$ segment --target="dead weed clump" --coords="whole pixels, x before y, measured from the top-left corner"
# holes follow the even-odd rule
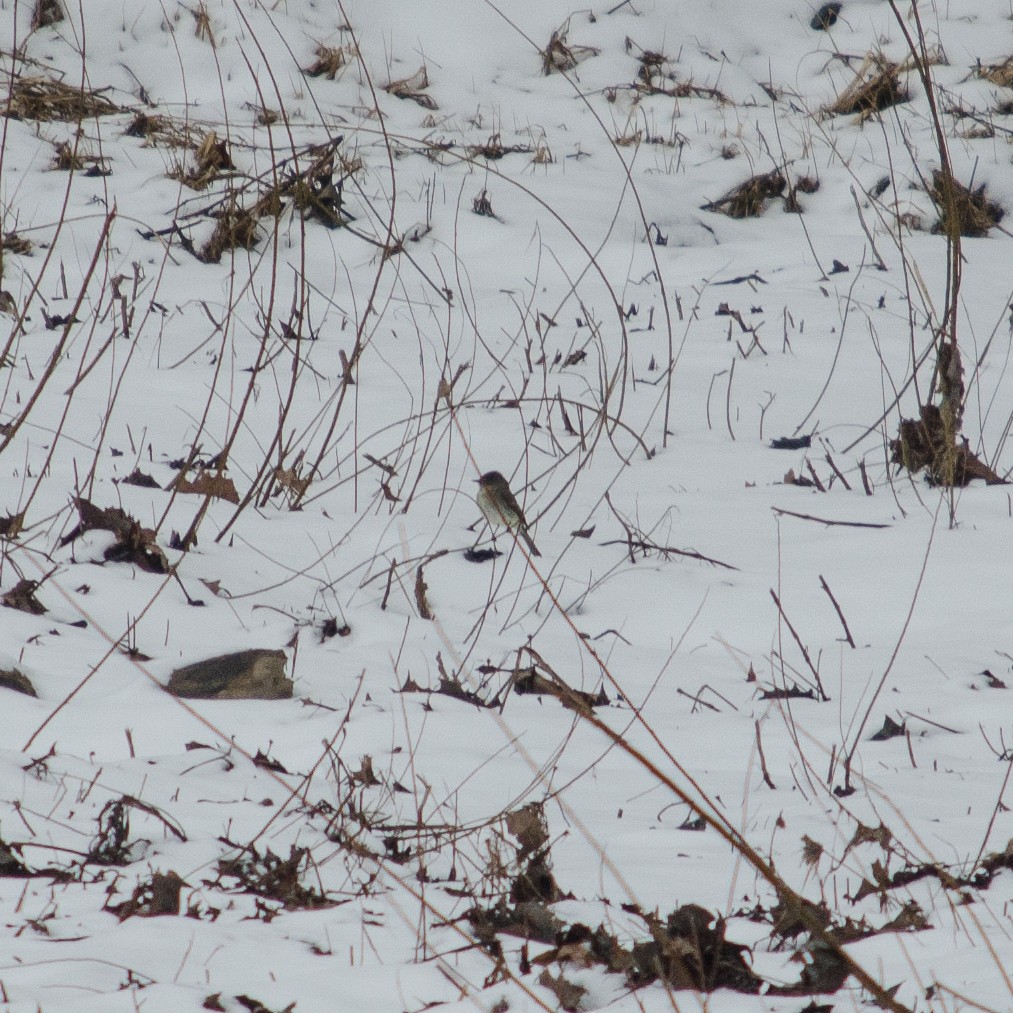
[[[787,195],[785,197],[785,210],[794,213],[803,213],[804,207],[798,199],[798,193],[809,195],[816,193],[820,188],[821,184],[818,178],[803,175],[796,178],[794,182],[789,186]]]
[[[680,81],[670,66],[670,59],[664,54],[655,50],[641,49],[637,58],[638,66],[634,88],[639,95],[654,96],[665,96],[678,99],[687,98],[709,98],[720,104],[728,104],[730,99],[717,88],[699,85],[692,81]],[[626,48],[629,53],[637,44],[627,37]]]
[[[169,177],[178,180],[193,190],[200,191],[206,189],[224,171],[230,171],[236,169],[229,152],[228,140],[219,138],[214,130],[207,132],[194,154],[195,165],[185,171],[181,164],[169,173]]]
[[[282,173],[279,183],[268,191],[257,203],[253,210],[258,217],[269,215],[277,217],[289,201],[307,222],[316,220],[329,229],[337,229],[352,219],[342,210],[342,187],[344,180],[362,168],[362,163],[356,160],[348,161],[335,152],[344,138],[338,137],[330,144],[307,152],[314,157],[303,171],[287,171]],[[341,178],[335,182],[336,171]]]
[[[769,200],[781,196],[787,184],[785,177],[779,169],[771,172],[754,176],[737,186],[720,198],[703,206],[703,210],[718,212],[737,219],[760,216]]]
[[[97,817],[98,829],[85,857],[86,864],[95,864],[107,866],[122,866],[138,860],[145,854],[151,842],[141,837],[131,841],[130,826],[130,813],[135,810],[154,818],[158,822],[179,841],[186,842],[187,837],[180,827],[155,806],[133,796],[125,795],[107,801]]]
[[[599,55],[600,50],[595,47],[580,45],[570,45],[567,40],[569,29],[569,19],[561,27],[552,32],[549,42],[540,53],[542,74],[547,77],[554,73],[566,73],[573,70],[584,60]]]
[[[963,487],[975,479],[982,479],[988,484],[1005,484],[1005,480],[971,451],[965,438],[957,439],[945,422],[945,415],[938,405],[927,404],[920,408],[918,419],[902,419],[899,425],[898,436],[890,441],[891,462],[913,474],[924,470],[933,485]]]
[[[226,252],[237,249],[253,249],[262,237],[261,219],[278,218],[288,208],[294,208],[306,221],[319,220],[328,230],[342,227],[355,217],[342,209],[342,187],[345,180],[362,169],[359,159],[345,157],[336,150],[344,138],[340,136],[324,145],[312,146],[283,160],[254,180],[235,186],[200,209],[186,213],[187,222],[200,218],[213,220],[215,224],[210,238],[199,248],[177,223],[172,230],[184,249],[203,263],[218,263]],[[216,152],[227,159],[228,153],[219,142],[206,139],[200,150],[207,155],[205,175],[209,183],[218,169]]]
[[[35,30],[53,25],[65,20],[65,14],[59,0],[36,0],[33,10],[30,29]]]
[[[976,75],[980,78],[987,80],[1001,87],[1013,88],[1013,55],[1004,60],[993,64],[979,66],[976,70]]]
[[[479,942],[492,953],[501,954],[502,950],[496,936],[501,933],[551,943],[565,925],[548,907],[565,897],[552,874],[551,843],[542,803],[533,802],[505,815],[506,830],[516,840],[514,857],[508,857],[506,849],[510,847],[503,835],[497,835],[488,847],[489,863],[485,871],[486,887],[480,891],[482,895],[496,894],[499,900],[487,907],[475,906],[466,915]]]
[[[329,80],[335,80],[339,72],[358,56],[354,45],[335,47],[329,47],[321,44],[317,46],[314,52],[315,59],[313,63],[302,71],[309,77],[324,77]]]
[[[82,497],[78,497],[75,502],[81,519],[73,530],[61,539],[59,545],[63,547],[71,543],[88,531],[101,530],[112,532],[116,537],[116,541],[104,551],[104,559],[109,562],[131,562],[146,572],[164,574],[169,573],[169,563],[164,553],[157,543],[154,531],[144,527],[135,519],[118,507],[100,508]]]
[[[913,474],[924,470],[933,485],[948,487],[964,487],[976,478],[985,480],[987,484],[1005,484],[1005,480],[971,451],[966,439],[960,435],[965,390],[960,359],[951,341],[940,341],[933,387],[939,394],[939,404],[928,402],[920,406],[918,419],[901,419],[897,437],[889,442],[891,462]]]
[[[83,171],[88,177],[104,176],[111,175],[111,170],[103,157],[82,152],[77,145],[64,141],[55,145],[52,167],[58,171]]]
[[[21,611],[34,615],[41,615],[47,612],[46,607],[41,603],[36,595],[36,591],[40,588],[41,582],[27,578],[21,578],[12,588],[0,597],[0,603],[4,607]]]
[[[162,915],[179,915],[181,907],[180,893],[187,884],[174,870],[167,873],[154,871],[149,880],[138,883],[132,892],[131,897],[121,902],[114,903],[109,898],[104,908],[116,916],[120,922],[134,916],[151,917]]]
[[[224,253],[237,249],[253,250],[260,237],[260,229],[256,215],[252,212],[240,206],[236,200],[230,200],[217,214],[214,230],[199,252],[198,257],[203,263],[216,264],[220,262]]]
[[[16,74],[9,90],[9,97],[3,115],[16,120],[34,120],[40,122],[76,122],[84,119],[122,112],[122,109],[101,93],[107,89],[92,90],[72,86],[40,75],[27,77]]]
[[[584,988],[566,977],[570,970],[597,966],[607,973],[624,975],[628,989],[639,989],[659,982],[670,990],[708,993],[725,988],[741,994],[798,997],[836,993],[845,985],[854,968],[834,944],[840,935],[845,942],[883,932],[913,931],[925,927],[924,921],[885,925],[881,929],[847,926],[822,929],[831,939],[827,945],[812,939],[801,949],[806,954],[798,982],[786,985],[767,981],[749,966],[747,946],[726,939],[726,920],[697,904],[687,903],[662,916],[628,903],[623,910],[642,919],[649,938],[625,946],[604,924],[595,929],[581,922],[563,923],[546,905],[533,904],[472,909],[466,914],[478,942],[499,961],[504,951],[498,936],[502,934],[553,944],[551,949],[533,958],[522,957],[522,974],[536,965],[545,967],[537,982],[555,992],[563,1010],[578,1011]],[[812,936],[810,923],[826,919],[808,914],[800,920],[782,905],[780,911],[763,912],[765,918],[778,917],[782,927],[790,917],[792,934]],[[558,976],[549,975],[550,965],[559,968]]]
[[[429,86],[429,82],[427,69],[424,65],[414,74],[406,78],[392,81],[383,86],[383,90],[398,98],[414,101],[423,108],[430,110],[438,110],[438,105],[432,97],[424,92]]]
[[[192,480],[187,477],[187,472],[184,468],[174,481],[168,487],[181,494],[194,494],[223,500],[238,505],[240,498],[233,481],[222,473],[221,469],[206,469],[198,467],[196,475]]]
[[[941,170],[934,170],[928,193],[939,210],[940,218],[933,228],[934,232],[950,236],[960,235],[965,237],[980,238],[986,236],[991,228],[1001,221],[1005,213],[1002,206],[986,197],[986,184],[982,183],[972,191]]]
[[[217,48],[211,19],[205,2],[200,2],[196,9],[191,9],[190,12],[194,19],[194,35],[197,39],[209,43],[213,49]]]
[[[906,102],[910,98],[907,89],[901,82],[900,76],[905,67],[888,60],[880,54],[869,54],[865,57],[854,78],[825,110],[832,115],[857,114],[863,119],[892,106]]]
[[[200,128],[176,121],[169,116],[162,114],[150,114],[138,111],[125,131],[125,135],[142,139],[147,143],[143,146],[156,146],[160,145],[197,150],[204,138]]]
[[[53,168],[59,171],[77,171],[83,169],[86,163],[83,157],[77,153],[74,147],[69,143],[65,141],[56,145],[53,158]]]
[[[223,858],[218,863],[218,879],[235,879],[240,891],[278,902],[287,910],[311,909],[333,906],[333,902],[320,890],[302,883],[301,872],[311,865],[310,850],[292,845],[288,858],[281,858],[268,849],[261,856],[254,847],[247,847],[244,854],[234,858]],[[265,920],[270,920],[275,914],[262,909],[261,913]]]
[[[31,241],[21,236],[16,231],[11,231],[0,237],[0,252],[18,255],[31,255],[33,248]]]

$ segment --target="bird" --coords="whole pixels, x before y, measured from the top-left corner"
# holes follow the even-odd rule
[[[517,532],[524,540],[528,548],[533,556],[542,556],[530,535],[524,512],[510,489],[507,479],[499,471],[491,471],[484,474],[477,480],[479,488],[476,498],[477,504],[486,520],[494,530],[498,527],[506,527]]]

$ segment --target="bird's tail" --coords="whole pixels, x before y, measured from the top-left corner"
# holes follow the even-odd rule
[[[524,540],[532,556],[540,557],[541,554],[530,535],[526,526],[522,526],[520,529],[520,533]]]

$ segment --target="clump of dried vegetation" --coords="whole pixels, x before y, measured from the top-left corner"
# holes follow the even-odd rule
[[[724,214],[732,218],[740,219],[760,216],[770,200],[782,195],[787,184],[784,174],[778,168],[770,172],[756,175],[743,182],[718,199],[703,205],[703,209]]]
[[[31,27],[33,31],[59,23],[65,20],[65,14],[59,0],[36,0],[33,10],[31,22]]]
[[[169,573],[169,564],[164,552],[158,544],[153,530],[142,525],[134,518],[118,507],[100,508],[85,498],[77,497],[76,504],[80,518],[79,522],[60,542],[61,547],[70,544],[89,531],[100,530],[111,532],[115,537],[114,543],[105,549],[103,556],[106,561],[131,563],[146,572],[164,574]]]
[[[939,212],[940,217],[932,231],[950,236],[957,234],[964,237],[979,238],[988,235],[990,229],[1003,219],[1005,212],[1001,205],[987,197],[987,184],[983,183],[973,190],[937,169],[933,173],[928,192]]]
[[[230,154],[227,139],[218,137],[216,131],[210,130],[205,134],[201,143],[194,152],[194,164],[188,168],[178,165],[169,172],[169,177],[180,181],[193,190],[200,191],[205,189],[223,173],[234,170],[235,166]]]
[[[357,58],[357,52],[354,45],[331,47],[320,44],[314,50],[314,62],[302,71],[309,77],[323,77],[329,80],[334,81],[342,69]]]
[[[16,120],[75,122],[85,119],[120,113],[122,109],[103,94],[107,89],[89,89],[79,86],[75,87],[42,75],[27,76],[15,73],[8,87],[8,101],[4,107],[5,115]]]
[[[218,881],[224,887],[251,894],[280,903],[287,910],[328,907],[334,903],[317,887],[303,884],[304,873],[313,867],[310,850],[292,845],[287,859],[277,856],[268,847],[262,855],[252,846],[245,847],[240,855],[220,859],[218,863]],[[270,921],[271,912],[262,912],[262,916]]]
[[[700,85],[691,80],[681,82],[670,66],[670,60],[664,53],[649,49],[641,49],[637,58],[638,66],[634,87],[639,94],[645,96],[664,96],[674,98],[709,98],[721,104],[729,103],[728,97],[718,88]],[[626,51],[632,50],[636,44],[627,38]]]
[[[565,23],[551,33],[549,42],[540,52],[542,75],[548,76],[554,73],[567,73],[575,69],[583,61],[598,55],[601,50],[591,46],[570,44],[568,40],[569,28],[569,18]]]
[[[15,230],[7,233],[0,237],[0,251],[17,255],[30,255],[33,250],[33,245],[31,241],[18,234]]]
[[[987,80],[1001,87],[1013,88],[1013,55],[1003,60],[993,64],[979,65],[976,69],[976,73],[979,78]]]
[[[908,101],[909,94],[900,77],[906,66],[891,61],[879,53],[871,53],[866,55],[852,80],[825,110],[832,115],[858,114],[863,119],[897,104]]]
[[[901,419],[897,437],[890,441],[890,456],[893,463],[913,474],[924,470],[932,484],[945,487],[963,487],[975,479],[983,479],[989,484],[1004,484],[1005,480],[970,450],[967,439],[961,436],[965,391],[962,365],[955,343],[942,339],[938,342],[935,374],[929,396],[920,407],[918,419]],[[938,403],[933,402],[938,394]]]
[[[306,221],[316,221],[330,229],[340,228],[353,219],[342,207],[342,188],[345,180],[362,169],[361,160],[340,154],[343,135],[324,144],[311,146],[283,159],[257,178],[234,186],[231,177],[228,189],[203,206],[182,216],[171,228],[162,232],[174,235],[185,249],[203,263],[218,263],[226,252],[237,249],[254,249],[262,236],[261,219],[279,217],[290,207]],[[227,146],[212,133],[207,135],[197,154],[196,166],[189,175],[190,185],[197,189],[207,186],[217,178],[226,161],[231,165]],[[193,222],[201,219],[214,221],[214,229],[208,240],[198,247],[186,232]],[[154,238],[157,233],[147,232],[145,238]]]
[[[179,121],[165,114],[153,114],[138,110],[124,132],[126,136],[142,139],[150,147],[160,146],[186,148],[193,150],[198,149],[205,136],[203,129],[194,124]]]
[[[438,105],[434,98],[426,93],[430,83],[427,69],[424,65],[416,73],[405,78],[392,81],[383,86],[383,90],[397,98],[413,101],[422,107],[431,111],[438,109]]]
[[[256,215],[239,204],[233,194],[215,214],[215,226],[210,237],[201,248],[199,259],[206,263],[213,264],[219,263],[225,253],[238,249],[253,250],[260,238],[260,228]]]

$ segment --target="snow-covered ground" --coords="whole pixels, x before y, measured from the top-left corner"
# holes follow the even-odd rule
[[[937,115],[957,181],[1013,208],[1013,93],[981,72],[1013,55],[1008,0],[921,3],[845,0],[834,24],[814,29],[818,5],[798,0],[628,0],[599,8],[454,0],[353,2],[81,0],[61,21],[33,29],[33,4],[0,3],[0,45],[8,112],[0,141],[4,289],[0,509],[5,531],[0,594],[28,581],[1,614],[0,669],[26,675],[38,696],[0,687],[0,1008],[6,1011],[698,1009],[741,1010],[855,1009],[868,1000],[919,1010],[1011,1009],[1013,649],[1009,620],[1013,499],[999,483],[944,490],[889,463],[900,421],[940,398],[934,345],[948,311],[947,247],[928,188],[940,163]],[[999,477],[1010,470],[1012,247],[1003,223],[963,242],[956,331],[966,389],[962,436]],[[247,648],[285,650],[291,700],[181,700],[161,688],[180,665]],[[498,469],[521,501],[542,556],[479,524],[475,478]],[[855,79],[892,61],[907,100],[868,116],[827,111]],[[799,979],[827,973],[826,943],[790,920],[799,893],[854,963],[843,987],[810,1001]],[[18,105],[51,80],[94,93],[115,107],[64,120]],[[756,987],[682,990],[675,953],[712,982],[723,931]],[[758,217],[733,218],[714,207],[749,178],[780,173]],[[105,558],[120,535],[81,520],[89,505],[134,519],[127,562]],[[716,921],[669,940],[665,920],[698,904]],[[538,940],[513,933],[520,911],[549,925]],[[214,234],[231,222],[246,244],[222,250]],[[908,45],[918,46],[933,83],[931,102]],[[669,981],[636,979],[654,959]],[[633,956],[604,959],[606,937]],[[528,897],[539,875],[548,912]],[[577,925],[603,929],[589,949]]]

